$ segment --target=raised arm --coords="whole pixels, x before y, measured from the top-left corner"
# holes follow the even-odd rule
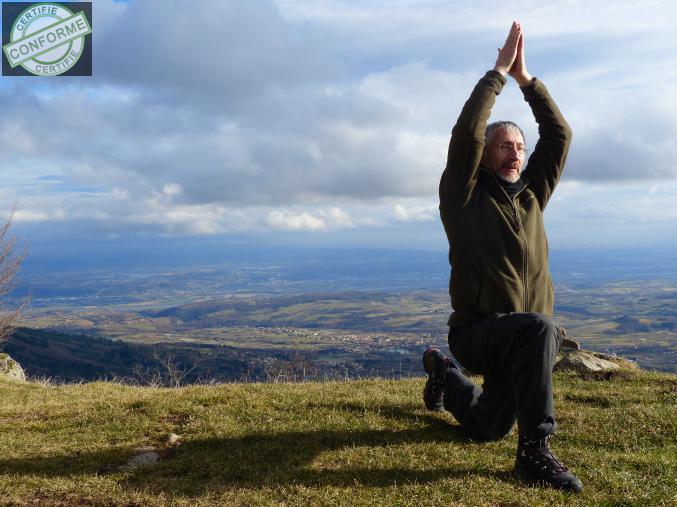
[[[518,45],[518,54],[508,73],[519,83],[525,99],[531,108],[538,126],[539,139],[523,173],[523,178],[528,181],[530,187],[538,199],[541,209],[545,208],[563,171],[572,137],[572,131],[542,82],[532,77],[527,71],[524,53],[524,34],[520,33]]]
[[[517,57],[521,31],[519,24],[514,22],[503,47],[498,49],[498,56],[493,70],[486,73],[477,84],[465,104],[453,129],[448,152],[447,162],[440,184],[440,211],[445,224],[454,213],[468,202],[477,181],[477,173],[484,146],[486,125],[497,96],[506,83],[505,77],[511,70]]]

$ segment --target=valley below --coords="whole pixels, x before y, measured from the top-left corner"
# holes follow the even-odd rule
[[[19,326],[43,333],[57,333],[69,337],[72,349],[86,349],[87,340],[99,340],[136,345],[148,357],[157,356],[154,366],[160,379],[162,370],[183,371],[183,380],[254,380],[422,376],[421,353],[430,344],[446,350],[447,320],[450,308],[444,273],[418,270],[391,270],[361,272],[355,266],[341,270],[334,266],[289,267],[272,265],[189,268],[140,273],[74,272],[33,279],[31,301]],[[619,355],[637,362],[642,368],[674,372],[677,349],[677,290],[671,276],[634,277],[626,281],[577,276],[560,272],[556,279],[555,322],[566,329],[569,337],[578,340],[584,348]],[[73,381],[79,378],[110,377],[104,363],[80,377],[59,372],[56,360],[52,366],[32,373]],[[21,357],[21,341],[17,339],[6,344],[7,351]],[[80,364],[96,361],[80,350]],[[213,362],[215,351],[220,351],[222,368]],[[124,367],[114,375],[130,377]],[[25,350],[23,354],[29,358],[37,352]],[[135,355],[127,349],[126,358]],[[52,350],[49,357],[60,356]]]

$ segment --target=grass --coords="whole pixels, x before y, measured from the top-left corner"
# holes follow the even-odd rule
[[[677,502],[677,375],[637,372],[607,381],[584,380],[570,373],[555,374],[555,391],[560,429],[552,447],[584,482],[584,493],[576,495],[525,486],[511,477],[516,435],[489,444],[468,440],[450,415],[425,412],[420,399],[424,379],[382,380],[287,384],[231,384],[164,389],[128,386],[111,383],[53,386],[46,384],[0,382],[0,505],[411,505],[665,505]],[[161,449],[162,461],[155,467],[106,475],[96,475],[105,464],[124,464],[138,446],[153,445]],[[182,436],[181,444],[174,448],[164,443],[170,431]]]

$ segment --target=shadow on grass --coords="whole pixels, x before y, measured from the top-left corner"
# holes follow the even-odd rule
[[[407,483],[427,483],[450,478],[472,475],[488,476],[500,480],[509,480],[511,474],[487,469],[450,467],[426,469],[424,454],[416,456],[416,449],[383,449],[393,446],[426,443],[442,444],[451,442],[468,443],[469,439],[462,433],[459,426],[452,425],[436,416],[393,406],[379,408],[379,415],[415,423],[417,428],[397,431],[385,430],[343,431],[339,430],[286,432],[263,434],[252,434],[236,438],[215,438],[192,440],[187,435],[184,443],[163,453],[162,461],[156,466],[135,471],[121,484],[125,489],[184,496],[197,496],[214,489],[252,489],[293,485],[301,485],[309,487],[362,485],[379,487]],[[43,476],[94,475],[101,466],[110,463],[122,464],[135,452],[130,448],[68,456],[41,457],[22,460],[0,460],[0,474],[34,474]],[[357,450],[358,466],[347,465],[340,459],[315,468],[312,463],[325,452]],[[325,405],[315,404],[314,408],[329,408],[364,414],[365,408],[357,404]],[[397,466],[389,467],[385,461],[398,452],[402,453],[405,462],[421,463],[408,467]],[[373,456],[384,456],[373,466],[365,466]]]

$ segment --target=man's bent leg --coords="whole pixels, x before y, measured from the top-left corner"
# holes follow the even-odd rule
[[[493,314],[479,323],[451,330],[449,339],[451,351],[460,363],[470,370],[485,375],[484,391],[467,380],[456,375],[449,381],[449,410],[460,415],[460,422],[472,432],[471,425],[479,431],[486,433],[493,424],[499,426],[485,437],[498,438],[497,430],[510,431],[504,427],[510,419],[507,414],[516,412],[521,432],[534,439],[543,438],[555,430],[555,423],[552,396],[552,370],[561,338],[558,330],[547,317],[532,313]],[[447,397],[445,389],[445,407]]]
[[[547,317],[531,313],[493,314],[481,323],[450,331],[450,349],[459,361],[471,370],[485,375],[485,387],[484,392],[463,377],[448,381],[445,393],[445,404],[456,397],[454,410],[460,414],[462,424],[477,428],[486,428],[493,416],[497,421],[501,414],[498,408],[509,406],[505,400],[503,406],[488,394],[498,394],[508,398],[513,395],[520,433],[514,473],[527,482],[551,486],[560,489],[577,492],[582,491],[582,483],[550,450],[547,437],[556,429],[552,391],[552,371],[562,335]],[[487,378],[499,386],[504,385],[502,394],[500,388],[488,389]]]
[[[556,430],[553,398],[552,373],[562,337],[560,331],[547,317],[536,314],[524,314],[529,316],[526,324],[513,343],[513,351],[511,355],[511,376],[514,384],[520,434],[534,440],[542,439]]]
[[[447,381],[444,396],[444,408],[452,413],[470,436],[483,440],[494,440],[499,439],[507,435],[514,425],[516,419],[513,389],[510,379],[505,377],[490,379],[486,378],[482,387],[477,386],[459,371],[456,369],[447,373]]]

